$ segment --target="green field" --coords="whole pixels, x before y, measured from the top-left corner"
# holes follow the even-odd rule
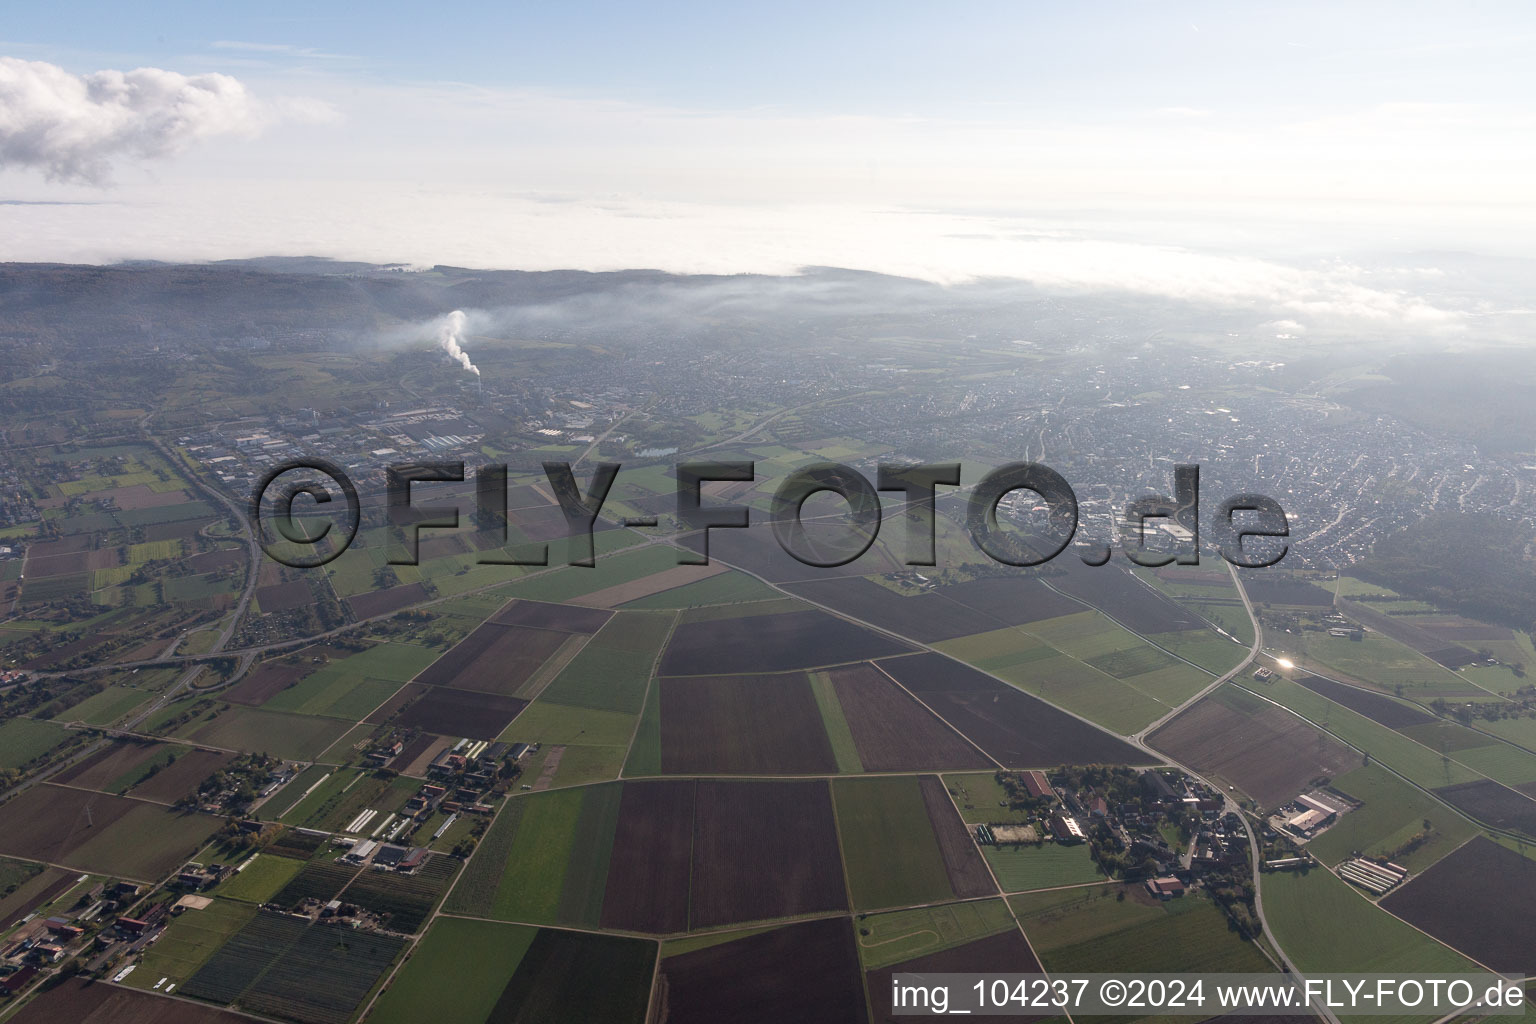
[[[16,718],[0,723],[0,770],[14,770],[43,754],[70,736],[70,732],[61,726],[53,723],[23,718]]]
[[[622,606],[626,609],[677,609],[771,599],[780,596],[778,592],[751,576],[734,569],[711,577],[632,601]]]
[[[1333,637],[1325,632],[1307,632],[1285,638],[1293,649],[1323,665],[1378,687],[1388,693],[1398,692],[1399,686],[1404,696],[1424,701],[1437,697],[1454,698],[1486,698],[1489,694],[1467,680],[1406,646],[1379,633],[1368,632],[1361,641]]]
[[[460,883],[450,897],[450,911],[471,915],[537,923],[559,923],[594,927],[600,914],[622,786],[616,784],[556,790],[511,798],[487,834]]]
[[[623,768],[625,776],[660,775],[660,731],[659,686],[652,684],[649,690],[640,722]]]
[[[1044,967],[1061,972],[1162,972],[1261,973],[1274,969],[1254,946],[1229,928],[1226,916],[1209,898],[1197,892],[1164,902],[1150,896],[1141,885],[1108,884],[1012,896],[1009,900]]]
[[[1302,972],[1354,972],[1414,974],[1476,971],[1476,967],[1462,956],[1377,908],[1346,883],[1322,869],[1306,872],[1271,872],[1262,877],[1261,897],[1267,923],[1282,947]]]
[[[813,693],[833,751],[838,770],[845,773],[860,773],[864,770],[856,748],[850,728],[830,678],[825,672],[811,672],[809,677]]]
[[[381,997],[369,1017],[370,1024],[418,1024],[431,1020],[476,1022],[489,1020],[502,994],[537,933],[536,928],[446,917],[437,919]]]
[[[291,858],[268,855],[258,855],[236,874],[219,885],[217,895],[222,898],[256,904],[260,904],[269,900],[288,883],[302,868],[303,862]]]
[[[1104,879],[1085,844],[1065,845],[1047,842],[1039,846],[1023,845],[1018,849],[988,845],[981,848],[1004,892],[1018,892],[1098,881]]]
[[[151,694],[143,690],[125,686],[109,685],[101,691],[60,713],[57,718],[64,721],[81,721],[93,725],[111,725],[148,700]]]
[[[673,615],[662,613],[618,612],[582,649],[545,689],[542,700],[587,708],[636,714],[641,710],[652,667],[671,629]]]
[[[677,565],[678,550],[666,545],[649,545],[636,550],[604,554],[604,546],[613,544],[618,534],[639,540],[631,531],[604,531],[598,534],[598,551],[595,568],[567,567],[517,580],[508,585],[507,592],[514,596],[543,601],[560,602],[639,579]],[[551,564],[558,564],[563,544],[556,542],[550,544]]]
[[[916,777],[909,776],[833,779],[833,792],[853,906],[860,910],[913,905],[954,897]]]
[[[1124,660],[1136,660],[1136,654],[1125,649],[1125,639],[1161,658],[1167,658],[1098,613],[1086,612],[1031,624],[1029,628],[1011,627],[940,642],[934,647],[1048,701],[1125,735],[1134,732],[1166,713],[1171,708],[1135,686],[1058,649],[1034,629],[1052,625],[1051,634],[1065,636],[1082,650],[1102,656],[1119,656]]]
[[[1027,823],[1032,817],[1028,812],[1013,810],[1007,806],[1007,792],[996,780],[996,773],[992,772],[945,774],[942,781],[950,791],[965,823],[972,824]]]
[[[398,690],[400,686],[433,662],[442,652],[409,644],[383,643],[357,654],[330,662],[277,694],[263,704],[265,710],[342,718],[355,722],[369,714]]]
[[[1358,851],[1371,856],[1385,855],[1413,871],[1421,871],[1477,833],[1476,827],[1446,806],[1404,782],[1374,763],[1354,770],[1333,780],[1333,787],[1364,803],[1360,807],[1341,816],[1336,823],[1307,845],[1307,850],[1328,865],[1335,865]],[[1400,849],[1418,834],[1428,832],[1425,841],[1410,853]],[[1431,829],[1425,830],[1424,821],[1430,821]]]
[[[626,747],[635,728],[636,715],[564,705],[541,698],[530,705],[509,724],[500,737],[503,741],[551,744],[577,744]]]
[[[216,899],[204,910],[185,910],[168,925],[163,935],[149,947],[138,967],[126,981],[129,986],[151,990],[162,978],[169,979],[168,984],[180,984],[188,978],[255,915],[256,907]]]
[[[1266,684],[1244,681],[1244,686],[1293,710],[1421,786],[1431,788],[1479,779],[1479,775],[1406,736],[1379,724],[1277,674]]]
[[[1016,928],[1012,915],[1002,899],[989,899],[871,915],[856,920],[860,958],[866,970],[878,969]]]
[[[328,717],[275,712],[256,709],[230,707],[220,712],[216,718],[191,732],[191,738],[199,742],[244,751],[262,753],[285,759],[305,761],[315,759],[351,727],[349,723]]]

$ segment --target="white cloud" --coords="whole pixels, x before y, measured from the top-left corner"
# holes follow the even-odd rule
[[[217,135],[256,133],[263,124],[262,110],[238,80],[222,74],[185,75],[156,68],[141,68],[129,71],[106,70],[77,76],[53,64],[0,57],[0,166],[40,169],[50,180],[104,183],[119,159],[152,159],[172,156],[194,142]]]

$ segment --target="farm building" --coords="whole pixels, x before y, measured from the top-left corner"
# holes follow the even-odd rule
[[[1148,892],[1159,899],[1166,900],[1183,896],[1186,888],[1183,882],[1173,876],[1165,876],[1160,878],[1150,879],[1145,883]]]
[[[1308,809],[1288,819],[1286,823],[1287,828],[1296,833],[1305,836],[1310,835],[1333,819],[1333,814],[1314,809]]]
[[[1155,770],[1148,770],[1141,775],[1140,784],[1143,792],[1149,799],[1160,802],[1176,799],[1177,794],[1162,773]]]
[[[1068,815],[1057,814],[1051,818],[1051,828],[1057,842],[1067,844],[1080,843],[1086,841],[1086,835],[1077,821]]]
[[[1384,894],[1405,880],[1407,873],[1406,869],[1391,863],[1384,865],[1361,858],[1354,858],[1339,865],[1338,874],[1346,880],[1376,895]]]
[[[1053,792],[1047,778],[1042,771],[1030,771],[1023,774],[1022,782],[1027,792],[1032,798],[1049,797],[1054,796]]]

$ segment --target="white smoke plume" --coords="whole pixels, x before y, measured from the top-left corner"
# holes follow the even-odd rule
[[[173,155],[194,141],[221,134],[254,134],[264,123],[261,107],[236,78],[214,73],[189,76],[152,67],[128,71],[106,70],[78,76],[52,64],[0,56],[0,167],[38,168],[51,180],[102,184],[108,181],[114,160],[125,158],[160,158]]]
[[[480,377],[481,372],[472,362],[460,343],[465,326],[466,316],[462,311],[456,310],[448,314],[445,322],[438,332],[439,345],[466,370]]]

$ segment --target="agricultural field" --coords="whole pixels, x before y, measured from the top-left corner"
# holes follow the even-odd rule
[[[927,653],[878,661],[878,667],[915,695],[932,710],[998,762],[1009,768],[1049,768],[1065,763],[1146,763],[1149,757],[1113,735],[943,655]]]
[[[650,940],[539,928],[486,1019],[501,1024],[585,1024],[594,1020],[616,1024],[643,1024],[656,957],[656,944]]]
[[[519,796],[509,801],[481,843],[460,885],[454,891],[448,907],[452,912],[517,921],[596,927],[600,920],[615,842],[623,784],[614,783]]]
[[[984,824],[1026,823],[1035,816],[1028,812],[1015,810],[1008,806],[1008,793],[997,780],[995,771],[958,774],[947,773],[941,778],[958,809],[962,819],[967,825]]]
[[[891,1002],[892,974],[912,973],[1039,973],[1041,969],[1022,932],[1013,928],[958,945],[885,966],[866,970],[865,979],[869,1002],[876,1021],[893,1020]],[[1028,1021],[1031,1017],[1008,1017],[987,1015],[970,1018],[979,1021]]]
[[[1498,829],[1516,831],[1528,836],[1536,837],[1536,799],[1489,780],[1484,780],[1436,788],[1434,792],[1437,797],[1475,819]]]
[[[190,977],[230,938],[247,924],[256,913],[254,907],[217,898],[206,908],[199,910],[187,910],[171,921],[162,935],[153,944],[127,983],[141,989],[153,988],[166,978],[170,984],[181,985]]]
[[[1307,844],[1307,851],[1332,867],[1357,851],[1369,856],[1382,856],[1413,871],[1422,870],[1462,844],[1477,831],[1465,818],[1375,764],[1354,769],[1334,779],[1331,787],[1363,804],[1340,817],[1334,824]]]
[[[812,609],[779,614],[685,622],[676,627],[662,657],[659,673],[668,676],[778,672],[851,662],[899,653],[907,649],[903,644],[821,611]]]
[[[191,731],[186,739],[211,746],[266,754],[283,759],[307,761],[315,759],[350,729],[351,722],[319,716],[284,713],[234,706],[221,711]]]
[[[986,768],[990,762],[978,749],[914,698],[875,665],[869,663],[826,670],[861,765],[866,771],[879,772],[944,769]]]
[[[543,701],[594,709],[636,714],[640,712],[651,670],[671,629],[673,615],[661,613],[620,612],[598,631],[542,692]]]
[[[1002,898],[964,902],[863,916],[858,919],[858,951],[865,969],[873,970],[1003,932],[1017,930],[1017,924]]]
[[[479,691],[507,696],[514,694],[552,657],[570,640],[571,634],[565,631],[487,622],[475,630],[418,676],[419,682],[440,686]]]
[[[1266,808],[1274,808],[1291,800],[1317,779],[1334,777],[1362,764],[1361,756],[1296,716],[1228,683],[1149,735],[1149,744],[1209,777],[1234,786]]]
[[[1536,975],[1536,861],[1479,835],[1423,873],[1383,898],[1381,906],[1491,969],[1523,976]]]
[[[1140,884],[1103,884],[1015,895],[1008,900],[1047,971],[1066,972],[1154,972],[1265,973],[1274,968],[1255,946],[1230,929],[1226,916],[1208,896],[1196,891],[1166,902],[1155,898]]]
[[[59,864],[84,871],[144,880],[157,880],[192,855],[218,827],[218,819],[204,815],[175,813],[160,805],[111,795],[45,784],[32,787],[0,807],[0,854]]]
[[[1013,893],[1071,885],[1077,885],[1103,880],[1103,875],[1084,844],[1063,845],[1052,842],[1045,842],[1037,846],[1029,844],[990,845],[982,847],[982,853],[1003,891]]]
[[[954,895],[916,776],[894,776],[862,779],[838,779],[832,784],[838,825],[854,909],[864,911],[942,901]]]
[[[492,693],[437,686],[424,687],[414,695],[414,700],[397,714],[395,724],[443,736],[495,740],[529,703],[523,700]]]
[[[114,1024],[119,1021],[134,1024],[250,1024],[252,1017],[181,1000],[165,999],[126,987],[95,983],[89,979],[73,978],[30,1001],[11,1020],[20,1024],[54,1024],[59,1021],[69,1021],[78,1024]]]
[[[438,917],[368,1016],[369,1024],[418,1024],[422,1021],[436,1019],[473,1024],[490,1020],[502,993],[537,934],[536,928],[448,917]]]
[[[423,865],[412,874],[378,871],[366,871],[359,875],[345,891],[346,900],[383,916],[383,926],[392,932],[414,934],[420,930],[439,900],[452,884],[459,871],[460,862],[450,856],[430,856]]]
[[[843,917],[803,922],[662,958],[658,980],[665,989],[668,1024],[781,1024],[788,1021],[831,1024],[865,1020],[866,1008],[850,919]],[[794,984],[784,984],[784,978],[794,978]]]
[[[59,725],[27,718],[13,718],[0,723],[0,770],[8,771],[15,770],[42,756],[72,736],[70,732]]]
[[[257,854],[238,868],[238,873],[219,884],[215,894],[223,900],[235,900],[258,905],[269,901],[297,875],[304,865],[298,860],[269,854],[263,855]]]
[[[1475,971],[1477,967],[1457,953],[1382,911],[1347,883],[1324,870],[1316,868],[1307,872],[1270,872],[1262,878],[1262,897],[1266,919],[1277,940],[1302,972],[1362,972],[1396,974],[1424,974]]]
[[[661,769],[668,774],[831,774],[839,770],[811,684],[803,672],[772,675],[693,676],[658,679],[660,710]]]

